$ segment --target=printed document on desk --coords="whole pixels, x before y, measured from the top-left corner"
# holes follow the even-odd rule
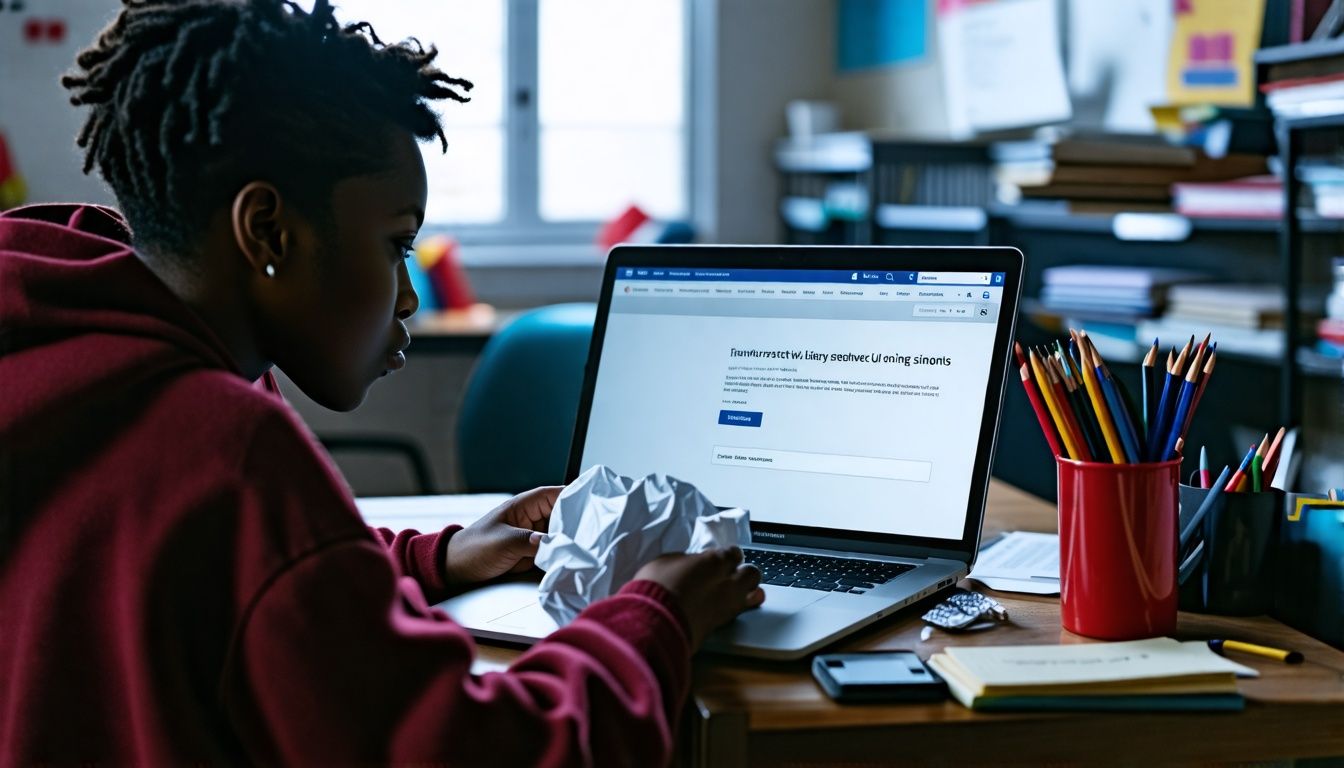
[[[969,577],[979,581],[994,590],[1045,595],[1058,594],[1060,590],[1059,573],[1059,538],[1057,534],[1025,532],[1009,532],[981,552]]]

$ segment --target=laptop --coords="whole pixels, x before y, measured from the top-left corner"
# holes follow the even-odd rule
[[[1017,249],[966,247],[619,246],[606,264],[566,480],[599,463],[631,478],[659,472],[693,483],[717,505],[749,509],[753,537],[745,556],[762,570],[766,601],[707,638],[709,650],[772,659],[797,659],[951,585],[969,572],[977,551],[1022,278],[1023,256]],[[478,637],[526,644],[558,628],[538,604],[535,581],[495,585],[454,598],[440,606]]]

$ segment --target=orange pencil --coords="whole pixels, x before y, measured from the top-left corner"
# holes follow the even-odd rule
[[[1262,471],[1266,478],[1273,478],[1280,456],[1280,447],[1286,433],[1286,427],[1280,427],[1269,447],[1265,455]],[[1265,480],[1265,486],[1269,485],[1270,480]]]
[[[1033,372],[1038,389],[1050,413],[1070,458],[1081,458],[1083,454],[1079,450],[1078,446],[1065,421],[1059,405],[1056,401],[1044,369],[1034,350],[1028,350],[1028,357],[1030,365]]]
[[[1215,341],[1209,349],[1209,357],[1204,366],[1203,374],[1199,380],[1194,398],[1182,429],[1182,434],[1188,432],[1192,419],[1215,367],[1217,344]]]
[[[1090,456],[1076,413],[1068,395],[1062,372],[1058,362],[1044,350],[1037,355],[1047,376],[1061,412],[1061,416],[1079,448],[1080,454]]]
[[[1083,359],[1081,367],[1086,391],[1096,413],[1110,458],[1111,463],[1120,464],[1126,463],[1125,454],[1119,438],[1113,418],[1105,404],[1104,397],[1098,382],[1094,365],[1089,359],[1086,332],[1079,332],[1076,338],[1080,355]]]

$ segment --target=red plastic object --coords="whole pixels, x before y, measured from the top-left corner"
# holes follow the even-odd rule
[[[631,205],[615,219],[607,223],[600,229],[598,237],[598,244],[604,252],[609,250],[616,245],[627,241],[650,217],[637,206]]]
[[[467,275],[461,263],[458,243],[450,238],[434,238],[423,245],[425,260],[431,262],[425,269],[436,295],[438,305],[444,309],[454,310],[470,308],[475,302],[475,297]]]
[[[1177,556],[1180,460],[1136,465],[1083,462],[1057,457],[1059,526],[1060,534],[1061,615],[1064,628],[1076,634],[1104,640],[1128,640],[1171,635],[1177,626]]]

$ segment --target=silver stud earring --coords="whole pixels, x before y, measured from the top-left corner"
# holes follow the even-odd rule
[[[275,265],[269,262],[264,269],[266,275],[270,278],[274,278],[276,274]]]

